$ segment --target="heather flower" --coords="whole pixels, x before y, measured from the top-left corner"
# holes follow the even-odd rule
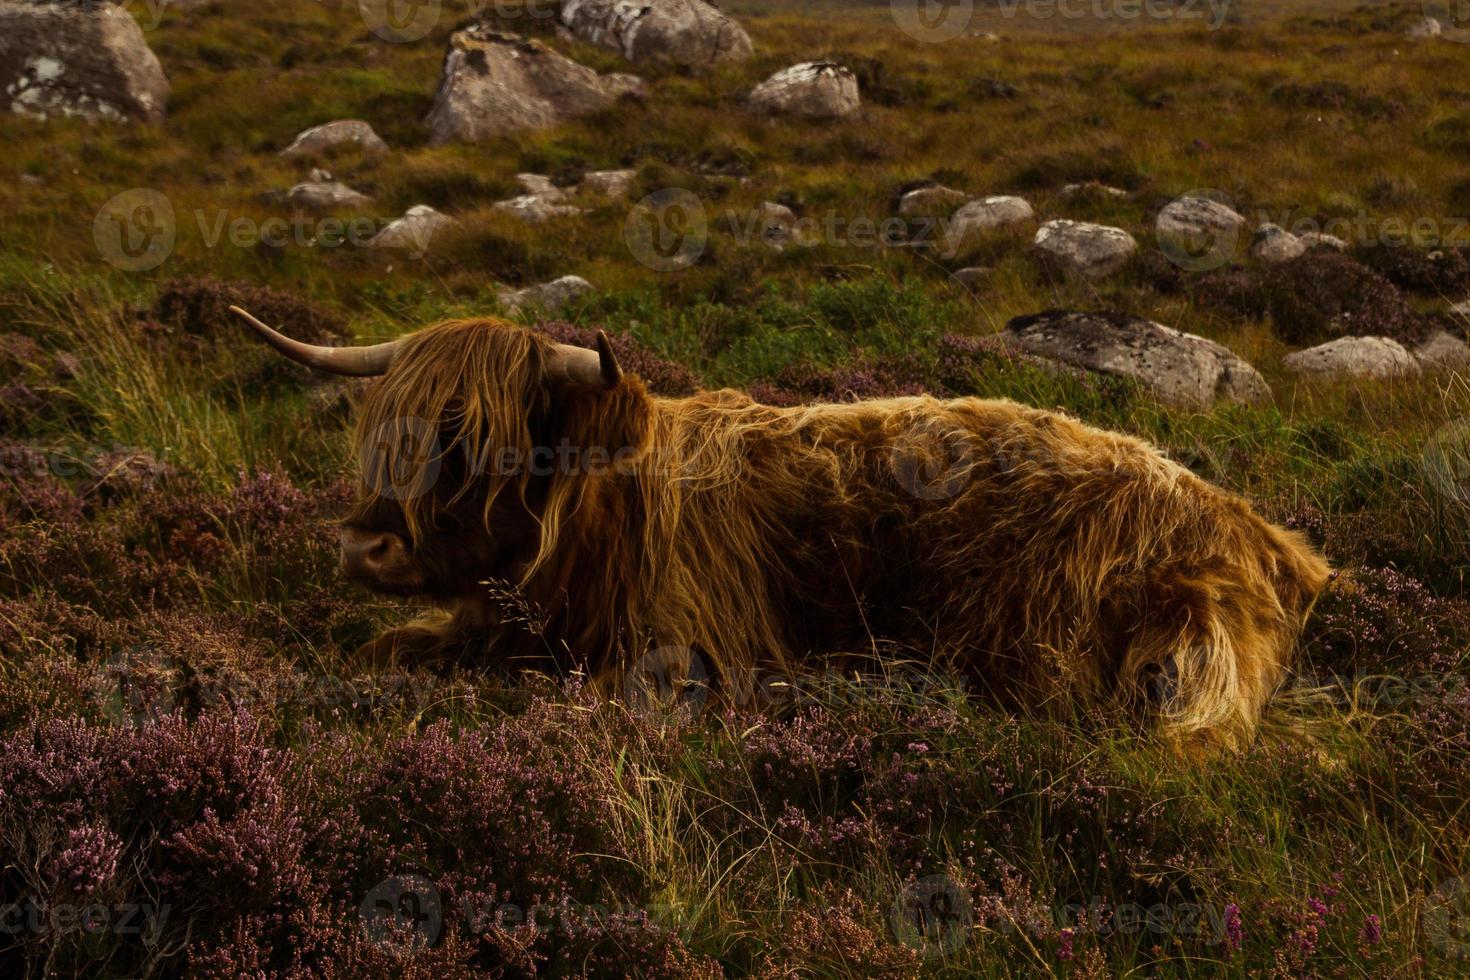
[[[113,879],[122,849],[122,841],[105,826],[90,824],[69,831],[65,840],[65,847],[53,860],[50,871],[59,884],[77,896],[85,897]]]
[[[1229,903],[1224,910],[1224,940],[1227,950],[1232,953],[1240,949],[1244,939],[1244,932],[1241,911],[1239,905],[1235,903]]]

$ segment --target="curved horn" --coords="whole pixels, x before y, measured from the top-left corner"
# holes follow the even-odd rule
[[[334,374],[350,376],[374,376],[386,373],[397,351],[398,340],[370,346],[336,348],[308,344],[286,337],[238,306],[231,306],[229,310],[244,319],[269,344],[292,361]]]
[[[622,377],[622,370],[612,349],[609,339],[603,330],[597,332],[597,351],[563,344],[557,344],[546,365],[545,371],[548,379],[553,381],[572,382],[608,389],[616,387]]]

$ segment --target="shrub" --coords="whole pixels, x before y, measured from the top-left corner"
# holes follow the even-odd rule
[[[1359,261],[1401,289],[1436,296],[1449,296],[1457,301],[1470,291],[1470,261],[1463,250],[1458,248],[1425,249],[1405,244],[1381,244],[1370,246],[1359,246],[1353,254]]]
[[[1327,249],[1314,249],[1296,259],[1270,267],[1262,276],[1262,296],[1277,333],[1288,342],[1301,345],[1317,344],[1340,336],[1383,336],[1410,343],[1423,339],[1424,324],[1389,281],[1350,257]]]

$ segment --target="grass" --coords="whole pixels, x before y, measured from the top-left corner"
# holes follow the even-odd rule
[[[1284,324],[1225,311],[1187,274],[1171,286],[1141,259],[1096,285],[1049,277],[1026,251],[1026,232],[998,235],[955,257],[861,242],[854,229],[888,221],[896,194],[917,180],[1026,197],[1038,212],[1127,227],[1149,252],[1156,208],[1190,189],[1218,188],[1256,221],[1349,218],[1370,233],[1396,217],[1438,248],[1464,212],[1469,48],[1401,39],[1419,6],[1243,5],[1219,31],[1188,24],[1103,24],[980,9],[971,28],[1002,34],[926,45],[896,30],[887,5],[744,3],[733,8],[757,42],[754,60],[701,76],[651,68],[649,100],[477,147],[428,147],[422,127],[457,6],[417,43],[384,43],[366,29],[354,5],[262,3],[165,10],[147,37],[173,82],[168,121],[156,128],[0,118],[0,742],[0,968],[8,975],[1034,976],[1458,976],[1464,969],[1470,780],[1470,524],[1459,430],[1470,396],[1462,375],[1356,385],[1299,383],[1281,369]],[[497,286],[524,286],[572,272],[598,286],[547,329],[605,326],[655,375],[800,399],[918,390],[1014,399],[1136,434],[1319,542],[1350,584],[1325,597],[1304,637],[1300,675],[1276,701],[1261,740],[1242,755],[1190,763],[1106,718],[1018,718],[929,677],[934,665],[881,663],[860,677],[812,673],[769,688],[773,703],[671,718],[593,699],[577,684],[470,663],[440,670],[357,662],[350,651],[410,612],[337,581],[333,519],[349,502],[351,389],[280,365],[219,312],[244,291],[293,331],[377,341],[439,318],[495,311]],[[1014,316],[1053,307],[1121,309],[1221,341],[1261,369],[1275,392],[1270,405],[1171,409],[1131,382],[1054,373],[973,346]],[[336,217],[387,220],[425,202],[459,219],[421,259],[323,243],[316,220],[280,248],[256,241],[259,223],[290,215],[268,194],[304,179],[309,165],[277,156],[298,130],[337,117],[367,118],[394,149],[319,162],[374,203]],[[866,107],[859,118],[814,127],[750,117],[740,97],[771,70],[834,54],[861,73]],[[114,196],[141,187],[167,198],[177,240],[162,265],[136,273],[112,267],[94,239],[94,216]],[[667,187],[696,194],[709,228],[697,262],[670,273],[640,263],[624,232],[634,201]],[[528,171],[572,185],[587,170],[636,168],[630,201],[589,200],[587,216],[530,227],[492,210]],[[752,208],[779,200],[830,232],[778,252],[742,235]],[[601,72],[625,68],[614,54],[555,40],[545,21],[519,21]],[[1066,201],[1062,185],[1095,178],[1130,190],[1128,198]],[[443,907],[438,921],[390,895],[410,875]],[[47,916],[95,905],[112,918],[91,934]],[[140,908],[167,912],[151,935],[117,926]],[[1405,289],[1416,315],[1464,295]],[[976,262],[993,269],[977,287],[962,288],[949,273]]]

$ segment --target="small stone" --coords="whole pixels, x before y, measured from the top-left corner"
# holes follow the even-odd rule
[[[615,198],[627,197],[637,178],[637,171],[633,169],[624,169],[620,170],[596,171],[587,173],[583,176],[580,186],[581,190],[604,197]]]
[[[417,257],[426,254],[435,235],[441,230],[455,223],[454,219],[426,205],[415,205],[407,210],[403,216],[382,228],[368,243],[368,247],[406,250]]]
[[[1114,227],[1062,219],[1054,219],[1043,224],[1036,233],[1033,244],[1045,257],[1061,266],[1065,271],[1091,279],[1098,279],[1108,276],[1122,268],[1138,247],[1136,240],[1125,230]]]
[[[586,279],[573,275],[566,275],[552,281],[523,289],[500,293],[499,300],[506,310],[511,312],[535,308],[549,314],[558,313],[576,298],[594,292],[594,288]]]
[[[1286,262],[1296,258],[1307,251],[1308,246],[1297,236],[1275,224],[1269,223],[1262,225],[1257,229],[1250,248],[1250,254],[1257,260],[1267,264]]]
[[[938,215],[948,215],[968,200],[968,195],[961,191],[939,185],[931,185],[906,192],[900,199],[897,208],[899,216]]]
[[[281,156],[292,157],[315,156],[337,148],[356,149],[371,155],[388,151],[388,145],[379,137],[368,123],[360,120],[347,119],[334,121],[310,128],[298,134],[291,144],[281,151]]]

